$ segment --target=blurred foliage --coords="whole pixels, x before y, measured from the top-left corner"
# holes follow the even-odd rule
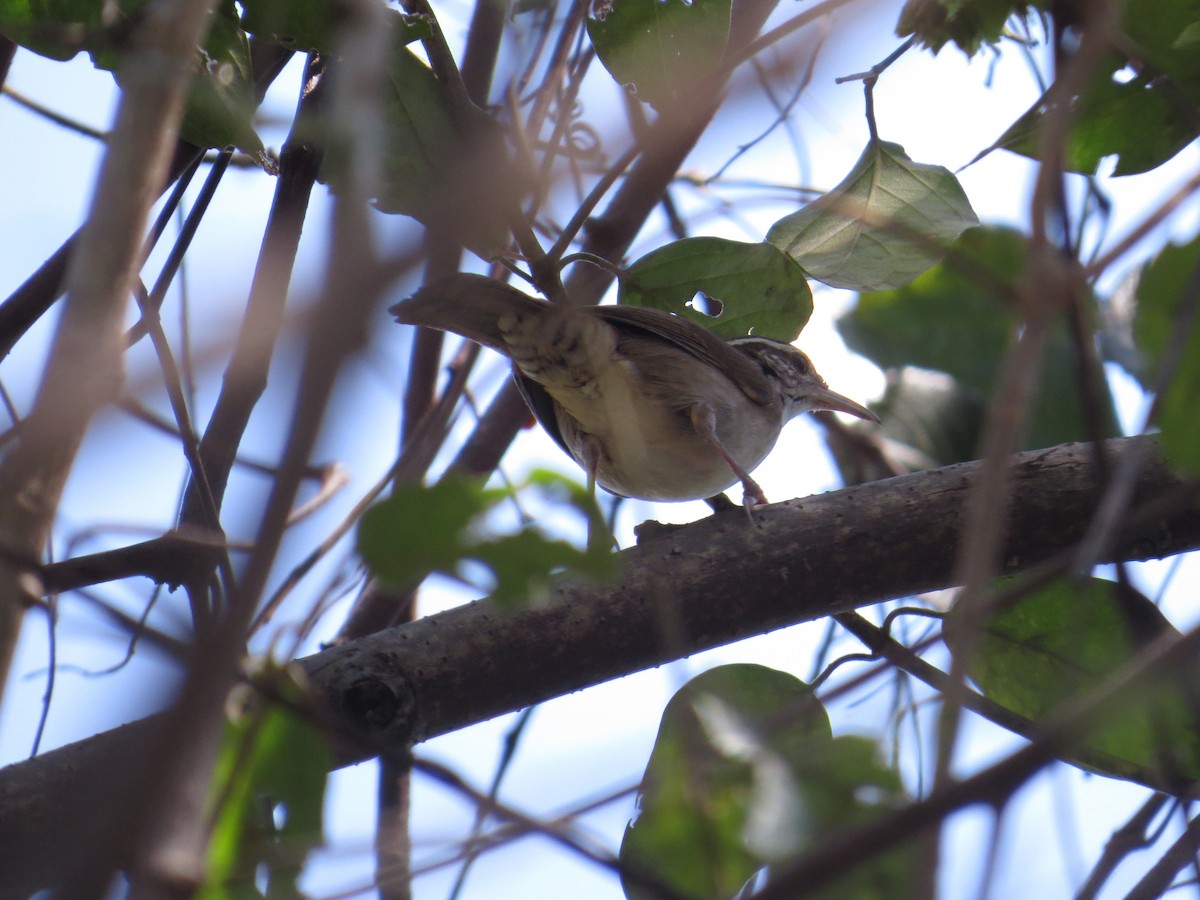
[[[1015,230],[980,227],[964,234],[953,249],[954,257],[896,290],[861,295],[857,307],[840,320],[837,327],[849,346],[885,369],[916,367],[945,373],[955,381],[954,391],[967,402],[990,402],[1002,363],[1022,321],[1010,300],[1021,289],[1027,251],[1027,240]],[[1026,435],[1019,441],[1022,448],[1040,448],[1070,441],[1089,440],[1094,436],[1083,404],[1077,353],[1065,322],[1059,320],[1051,328]],[[961,402],[947,404],[928,396],[911,401],[926,404],[923,410],[905,413],[922,420],[921,430],[957,434],[952,447],[918,443],[915,449],[942,463],[960,461],[942,456],[948,450],[955,455],[967,452],[970,459],[979,441],[962,433],[963,422],[937,424],[939,417],[959,415]],[[1097,418],[1105,437],[1118,433],[1111,398],[1105,388]]]
[[[788,674],[758,665],[738,664],[710,669],[685,684],[667,705],[639,793],[637,814],[626,830],[620,854],[626,896],[634,900],[659,896],[652,886],[665,884],[679,896],[693,898],[733,897],[762,868],[787,862],[833,834],[902,804],[906,798],[897,773],[880,763],[874,743],[860,737],[833,737],[827,713],[805,683]],[[813,897],[912,898],[914,854],[904,847],[861,865]]]
[[[988,619],[967,670],[986,696],[1037,724],[1114,675],[1141,649],[1163,634],[1179,635],[1151,601],[1127,586],[1095,578],[1060,579],[1038,589]],[[1099,774],[1153,784],[1194,782],[1200,778],[1200,732],[1195,694],[1200,685],[1186,681],[1145,685],[1139,697],[1112,708],[1098,727],[1082,738],[1067,759]],[[956,653],[960,645],[953,612],[946,626],[947,643]]]
[[[429,574],[439,572],[471,583],[498,603],[512,608],[541,602],[551,575],[562,568],[596,580],[613,573],[615,561],[608,545],[598,541],[582,551],[567,541],[548,537],[532,522],[511,533],[497,532],[497,515],[501,507],[519,503],[520,496],[535,492],[574,511],[586,521],[596,524],[594,500],[577,484],[551,472],[533,473],[524,485],[514,488],[485,488],[475,479],[444,477],[432,486],[400,485],[391,496],[366,511],[358,529],[358,551],[374,575],[391,586],[415,586]],[[469,562],[481,565],[487,576],[481,580]]]
[[[1161,428],[1163,449],[1173,462],[1193,473],[1200,472],[1200,418],[1197,414],[1196,400],[1200,395],[1200,236],[1185,245],[1168,244],[1137,274],[1133,326],[1134,343],[1141,353],[1133,373],[1148,391],[1158,390],[1165,363],[1172,365],[1165,392],[1156,399],[1157,418],[1155,423]]]
[[[320,724],[306,712],[308,705],[304,687],[294,667],[280,668],[265,662],[254,677],[255,687],[244,686],[229,705],[231,709],[214,775],[212,797],[214,827],[209,845],[207,883],[198,895],[206,900],[228,897],[301,897],[298,880],[309,851],[323,843],[323,808],[326,782],[333,760]]]

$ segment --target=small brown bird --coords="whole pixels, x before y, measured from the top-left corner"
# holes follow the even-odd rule
[[[767,503],[762,490],[749,474],[775,446],[784,425],[798,413],[832,409],[878,423],[878,419],[869,409],[829,389],[806,355],[786,342],[757,337],[723,339],[687,319],[657,310],[620,306],[563,307],[533,298],[497,280],[461,273],[431,285],[391,308],[398,322],[454,332],[510,356],[516,381],[532,412],[551,437],[583,467],[592,481],[616,495],[658,501],[705,499],[718,509],[720,493],[740,480],[747,508]]]

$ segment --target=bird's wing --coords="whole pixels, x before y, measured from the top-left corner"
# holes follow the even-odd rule
[[[588,308],[588,312],[620,327],[634,328],[674,344],[691,353],[699,359],[723,372],[750,400],[762,405],[770,403],[775,397],[768,379],[758,364],[707,329],[682,317],[654,309],[625,306],[599,306]]]
[[[558,422],[555,402],[545,387],[524,374],[514,364],[512,372],[515,383],[527,406],[543,429],[568,456],[573,455],[565,440]]]

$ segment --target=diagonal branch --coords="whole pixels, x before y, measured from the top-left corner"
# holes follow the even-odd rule
[[[740,513],[718,516],[663,533],[621,554],[621,574],[611,584],[588,585],[558,579],[545,606],[504,614],[485,599],[316,654],[302,662],[338,736],[338,763],[347,765],[575,690],[720,645],[794,624],[952,584],[953,553],[963,524],[964,501],[980,474],[976,461],[765,507],[751,528]],[[73,812],[78,798],[92,795],[88,785],[117,783],[161,717],[153,717],[0,770],[0,871],[40,870],[42,879],[53,878],[57,851],[83,823]],[[1005,570],[1019,572],[1070,549],[1085,535],[1101,491],[1094,444],[1073,444],[1017,455],[1012,471],[1013,496],[1005,539]],[[1122,527],[1108,559],[1153,559],[1200,547],[1200,513],[1195,500],[1196,485],[1178,479],[1154,450],[1153,438],[1137,437],[1105,442],[1110,466],[1132,451],[1146,458],[1134,490],[1134,509]]]

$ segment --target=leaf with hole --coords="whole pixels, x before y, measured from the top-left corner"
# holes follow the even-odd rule
[[[791,342],[799,335],[812,313],[812,294],[803,272],[794,261],[769,243],[752,244],[712,237],[695,237],[673,242],[639,259],[622,275],[618,297],[619,303],[656,308],[683,316],[727,338],[752,334]],[[707,314],[691,305],[698,294],[717,307]]]

